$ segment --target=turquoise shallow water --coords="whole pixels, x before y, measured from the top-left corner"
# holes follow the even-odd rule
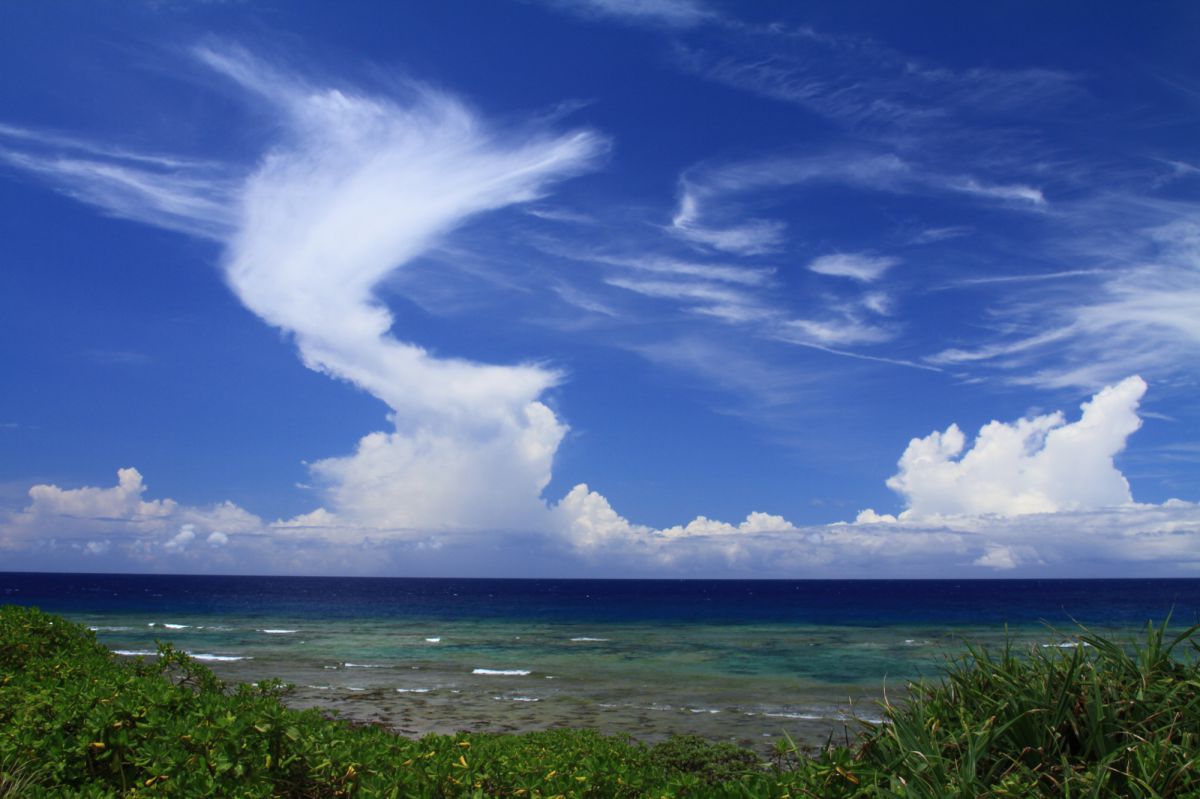
[[[1004,628],[903,626],[854,627],[759,624],[535,623],[491,620],[487,621],[344,619],[328,623],[293,617],[115,614],[69,614],[96,629],[99,639],[124,656],[150,655],[162,640],[189,651],[227,679],[249,682],[274,676],[297,685],[292,704],[324,707],[352,720],[381,722],[408,734],[465,729],[511,731],[581,724],[652,740],[676,731],[750,743],[767,743],[785,733],[810,744],[862,722],[878,722],[885,687],[897,698],[908,680],[936,676],[943,659],[962,652],[964,639],[1001,647]],[[1038,626],[1007,631],[1019,646],[1055,646],[1072,643],[1071,635]]]
[[[289,702],[355,720],[382,723],[408,735],[468,730],[519,731],[565,725],[591,727],[651,740],[679,732],[767,747],[785,734],[811,745],[881,719],[878,703],[885,693],[900,699],[907,680],[937,677],[944,659],[963,653],[965,641],[999,648],[1008,636],[1018,648],[1071,646],[1078,631],[1070,619],[1080,617],[1100,631],[1130,634],[1147,619],[1174,611],[1181,622],[1193,621],[1200,583],[1041,586],[1041,607],[1031,603],[1029,586],[988,586],[850,585],[727,584],[607,585],[541,581],[339,583],[264,583],[257,578],[143,578],[0,575],[5,600],[37,604],[93,627],[100,640],[124,657],[151,656],[160,640],[186,650],[229,680],[256,681],[275,676],[297,686]]]

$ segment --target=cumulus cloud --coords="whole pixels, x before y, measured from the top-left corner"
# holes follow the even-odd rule
[[[1068,424],[1061,411],[1008,423],[993,421],[982,427],[969,450],[963,433],[954,423],[945,430],[912,440],[899,460],[900,471],[886,482],[888,486],[902,495],[908,505],[904,515],[912,518],[963,515],[995,514],[1006,516],[1125,505],[1132,501],[1129,485],[1112,460],[1124,448],[1127,438],[1142,426],[1136,409],[1148,386],[1136,375],[1103,390],[1082,405],[1082,417]]]
[[[310,468],[337,515],[336,523],[366,526],[397,535],[434,529],[509,529],[546,530],[551,520],[540,495],[550,479],[553,456],[567,429],[543,403],[531,401],[506,418],[478,421],[464,429],[431,419],[413,432],[372,433],[364,437],[352,455],[316,461]],[[328,525],[332,520],[326,516],[321,523]]]
[[[18,537],[23,529],[39,531],[46,520],[64,520],[64,524],[75,526],[100,525],[111,523],[124,523],[143,530],[155,530],[179,509],[173,500],[145,500],[143,496],[146,490],[142,476],[136,468],[122,468],[117,471],[117,484],[108,488],[88,487],[73,489],[64,489],[52,484],[34,485],[28,492],[30,503],[16,519],[17,525],[11,528],[10,533]]]
[[[1114,507],[1009,515],[987,514],[923,517],[862,512],[853,524],[797,525],[778,515],[753,511],[737,525],[701,516],[685,524],[659,529],[633,523],[616,512],[604,495],[580,484],[550,509],[551,530],[537,534],[501,530],[398,537],[372,526],[354,526],[323,511],[269,524],[231,505],[194,509],[166,499],[138,500],[171,511],[147,521],[138,515],[136,502],[118,507],[126,516],[97,520],[53,515],[78,500],[123,490],[118,486],[30,492],[58,500],[54,506],[32,502],[26,511],[0,515],[0,546],[10,554],[21,549],[31,562],[60,568],[74,556],[114,570],[143,569],[272,573],[483,575],[503,573],[531,576],[615,576],[878,577],[966,577],[987,574],[1062,576],[1186,575],[1200,573],[1200,504],[1175,499],[1158,506],[1130,503]],[[520,552],[520,563],[511,561],[512,552]]]
[[[974,561],[975,565],[987,567],[998,570],[1008,570],[1015,569],[1019,562],[1019,558],[1012,547],[995,545],[990,545],[986,552]]]
[[[230,502],[206,506],[188,506],[167,498],[147,498],[148,488],[137,468],[118,469],[116,484],[108,487],[65,488],[48,484],[33,485],[28,491],[28,502],[22,509],[0,512],[0,549],[12,552],[58,552],[75,549],[89,556],[111,556],[125,559],[124,568],[161,567],[160,555],[191,558],[196,555],[189,546],[203,535],[210,546],[219,547],[229,543],[233,533],[262,537],[268,527],[262,519]],[[52,557],[49,564],[63,565]]]
[[[84,546],[84,552],[89,555],[93,555],[97,556],[106,554],[111,549],[111,541],[106,539],[99,541],[88,541]]]
[[[163,548],[169,552],[175,553],[185,550],[190,543],[196,538],[195,525],[191,524],[184,524],[176,534],[163,544]]]
[[[797,528],[781,516],[758,512],[751,512],[744,521],[737,525],[710,519],[704,516],[698,516],[686,525],[667,528],[660,531],[661,535],[671,538],[690,536],[717,536],[737,534],[747,534],[771,532],[780,533],[795,532]]]
[[[631,524],[628,520],[618,514],[603,495],[590,490],[586,484],[578,484],[558,503],[555,509],[559,526],[565,533],[572,546],[587,551],[615,543],[625,545],[632,541],[645,538],[652,533],[651,528]]]

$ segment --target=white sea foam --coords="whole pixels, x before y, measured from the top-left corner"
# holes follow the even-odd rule
[[[539,698],[535,697],[515,696],[511,697],[511,701],[520,702],[529,702],[529,703],[542,701]]]
[[[591,637],[583,636],[578,637],[574,637],[570,639],[573,642],[606,642],[610,640],[606,638]]]
[[[148,656],[152,657],[157,656],[157,652],[145,650],[123,650],[119,649],[117,650],[113,650],[114,654],[125,656]]]
[[[430,643],[440,643],[443,639],[440,637],[428,637],[423,640]]]
[[[827,717],[819,714],[807,713],[777,712],[765,712],[760,715],[771,718],[783,718],[799,720],[820,720]],[[759,715],[751,713],[747,715]]]
[[[414,693],[421,694],[428,693],[432,690],[428,688],[398,688],[394,690],[398,693]]]
[[[169,623],[164,623],[162,626],[167,629],[176,630],[186,629],[190,627],[190,625]]]
[[[477,668],[472,671],[472,674],[494,676],[525,676],[530,674],[531,670],[515,669],[497,669]]]
[[[298,632],[298,630],[288,629],[261,629],[257,631],[269,635],[279,635],[294,634]]]
[[[226,655],[221,655],[205,653],[194,653],[188,652],[189,656],[196,660],[207,662],[231,662],[254,659],[250,656]]]
[[[703,708],[689,708],[689,711],[694,714],[717,714],[721,712],[719,709]]]
[[[1080,647],[1090,647],[1091,645],[1085,642],[1062,642],[1057,644],[1041,644],[1042,648],[1057,648],[1068,649]]]
[[[362,687],[352,686],[346,686],[346,690],[353,692],[362,692],[366,690],[366,689]]]
[[[97,626],[89,626],[90,630],[99,632],[100,631],[129,631],[133,628],[126,626],[109,626],[99,625]]]
[[[347,662],[343,664],[347,668],[362,668],[366,669],[379,668],[386,668],[389,666],[382,664],[362,664]]]

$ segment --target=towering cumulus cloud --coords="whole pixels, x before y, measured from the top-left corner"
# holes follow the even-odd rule
[[[1066,423],[1061,412],[1006,423],[994,421],[982,427],[971,449],[964,454],[965,437],[957,425],[911,441],[899,462],[900,471],[886,482],[907,500],[906,517],[989,514],[1005,516],[1119,506],[1132,501],[1129,485],[1112,458],[1124,448],[1127,438],[1142,426],[1136,409],[1148,386],[1140,377],[1134,376],[1101,391],[1082,406],[1082,415],[1078,422]]]
[[[528,132],[520,142],[503,141],[452,97],[419,89],[412,105],[299,85],[238,54],[202,50],[201,58],[277,108],[285,130],[284,141],[271,150],[243,187],[224,265],[229,283],[246,306],[268,322],[292,333],[307,366],[347,380],[383,400],[393,411],[394,430],[366,435],[352,455],[320,461],[312,466],[338,522],[380,529],[486,527],[540,528],[547,523],[540,493],[550,477],[551,460],[566,429],[538,398],[559,376],[537,365],[493,366],[431,356],[423,349],[390,336],[393,316],[372,294],[380,279],[431,247],[437,239],[474,214],[537,198],[546,184],[584,169],[604,149],[603,139],[583,131],[556,137]],[[326,511],[303,521],[334,522]]]
[[[409,530],[496,529],[548,530],[553,516],[539,496],[549,480],[553,456],[567,428],[538,397],[560,378],[554,370],[535,364],[499,366],[437,356],[391,335],[394,317],[374,293],[381,280],[438,244],[441,238],[473,216],[540,197],[552,183],[591,168],[608,147],[605,138],[586,130],[557,135],[529,127],[503,133],[451,96],[428,87],[408,85],[405,100],[316,86],[276,70],[238,49],[197,48],[198,61],[229,79],[269,116],[275,136],[253,167],[144,155],[70,138],[0,125],[0,160],[37,174],[65,192],[115,215],[219,241],[224,247],[222,265],[228,284],[249,310],[291,335],[306,366],[356,385],[386,403],[394,429],[366,435],[351,454],[315,462],[311,469],[324,494],[324,506],[283,526],[366,531],[383,539]]]

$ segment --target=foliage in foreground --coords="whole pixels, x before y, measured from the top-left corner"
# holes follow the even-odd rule
[[[754,797],[1199,796],[1200,671],[1193,629],[1169,639],[1165,628],[1148,627],[1145,643],[1130,648],[1086,633],[1075,648],[992,653],[976,649],[950,664],[941,684],[914,686],[905,705],[884,707],[890,723],[864,730],[852,747],[831,747],[809,758],[786,746],[770,764],[744,749],[683,736],[652,747],[586,730],[559,730],[519,735],[468,734],[407,739],[373,727],[356,727],[283,706],[278,682],[227,689],[210,671],[166,645],[153,661],[118,661],[85,628],[32,609],[0,607],[0,796],[59,797],[632,797],[653,796]]]

